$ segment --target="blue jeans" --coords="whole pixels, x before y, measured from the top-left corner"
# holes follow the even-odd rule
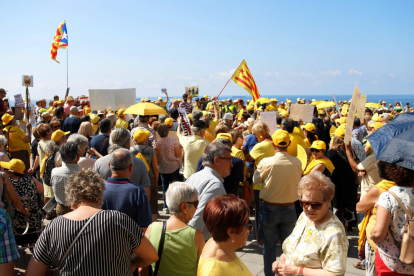
[[[262,207],[260,214],[260,221],[261,232],[263,235],[264,248],[263,252],[264,264],[264,268],[265,276],[275,275],[272,271],[272,264],[276,259],[276,254],[277,240],[280,239],[282,243],[289,236],[293,230],[297,221],[295,205],[294,204],[287,206],[279,206],[269,205],[263,202]]]
[[[179,181],[179,169],[178,169],[172,173],[168,174],[166,174],[160,173],[162,183],[163,197],[164,203],[163,208],[167,208],[165,194],[168,189],[169,185],[169,184],[174,182]]]

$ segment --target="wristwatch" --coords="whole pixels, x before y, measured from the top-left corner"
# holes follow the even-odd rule
[[[305,267],[301,266],[299,271],[298,276],[304,276],[303,274],[303,270],[304,268]]]

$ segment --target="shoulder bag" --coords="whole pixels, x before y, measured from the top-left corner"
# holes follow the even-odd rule
[[[102,211],[102,209],[100,209],[88,220],[79,232],[60,261],[58,267],[54,269],[51,269],[49,268],[46,274],[46,276],[56,276],[60,274],[60,268],[63,262],[72,248],[75,243],[82,233],[86,228],[90,222],[94,219],[96,215]]]
[[[149,275],[153,276],[157,276],[158,273],[161,260],[162,254],[163,249],[165,241],[166,225],[167,221],[163,221],[162,231],[159,244],[158,251],[159,258],[157,262],[156,263],[154,271],[152,271],[151,266],[149,272],[150,272]]]

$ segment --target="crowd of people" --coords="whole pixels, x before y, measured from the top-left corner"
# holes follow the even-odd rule
[[[152,102],[166,110],[160,114],[141,116],[126,114],[124,109],[112,110],[91,110],[90,101],[69,96],[61,101],[57,95],[47,108],[45,99],[37,101],[33,115],[36,119],[35,125],[14,118],[13,111],[5,105],[6,90],[0,89],[0,116],[3,127],[0,131],[0,267],[1,275],[13,275],[15,261],[20,258],[18,246],[29,246],[34,253],[24,275],[43,275],[58,271],[63,275],[253,275],[235,252],[246,245],[249,234],[253,230],[254,245],[263,248],[264,275],[345,275],[348,250],[347,233],[359,224],[361,261],[354,266],[366,270],[366,275],[414,275],[414,265],[399,260],[401,239],[409,216],[399,205],[400,200],[413,215],[414,209],[414,171],[398,165],[398,159],[391,164],[377,159],[368,137],[402,113],[412,112],[409,104],[403,109],[398,102],[394,106],[381,102],[374,108],[366,108],[363,120],[338,114],[350,103],[339,101],[338,106],[318,109],[315,104],[312,122],[295,121],[290,117],[292,101],[280,102],[274,98],[267,101],[219,100],[216,96],[193,99],[184,94],[181,99],[162,99]],[[277,111],[275,132],[261,120],[261,114],[268,111]],[[352,142],[344,144],[346,124],[352,124]],[[296,104],[311,104],[312,100],[298,98]],[[160,210],[170,218],[159,221]],[[276,246],[282,246],[283,254],[276,256]],[[157,203],[162,190],[162,207]],[[151,102],[150,98],[142,98],[140,102]],[[32,116],[25,110],[26,117]]]

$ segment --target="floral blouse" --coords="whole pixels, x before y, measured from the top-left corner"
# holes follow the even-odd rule
[[[408,218],[403,209],[399,205],[396,199],[386,191],[379,196],[378,204],[389,211],[391,214],[390,229],[392,232],[392,236],[388,230],[387,235],[383,241],[377,243],[377,247],[380,254],[381,259],[390,270],[398,273],[405,274],[414,275],[414,264],[408,265],[399,261],[400,251],[400,246],[402,239],[402,234],[404,233],[406,222]],[[414,213],[414,188],[396,186],[389,189],[391,191],[395,193],[406,207],[409,212],[410,210],[412,216]],[[394,241],[396,240],[398,244]]]
[[[313,269],[324,269],[335,275],[345,274],[348,248],[348,242],[344,227],[337,217],[333,213],[331,218],[326,222],[315,227],[307,225],[308,219],[304,211],[299,218],[293,231],[289,237],[283,242],[283,251],[286,257],[286,263]]]

